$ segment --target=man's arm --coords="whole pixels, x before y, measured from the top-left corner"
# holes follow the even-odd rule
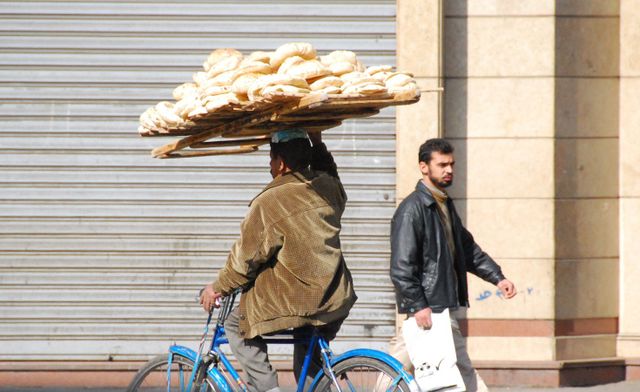
[[[467,271],[497,286],[501,291],[504,297],[508,299],[514,297],[517,293],[515,286],[512,282],[505,278],[500,266],[485,252],[481,248],[475,241],[471,233],[462,226],[462,240],[465,250]]]
[[[207,311],[215,304],[215,299],[229,294],[255,280],[262,265],[272,260],[275,255],[282,245],[282,238],[277,234],[266,228],[262,218],[263,216],[259,204],[253,204],[241,225],[241,231],[240,238],[234,243],[225,265],[219,272],[217,280],[206,286],[200,298],[200,302]]]
[[[390,276],[395,288],[399,313],[414,313],[429,307],[421,282],[422,262],[418,252],[421,247],[422,236],[420,228],[420,224],[410,212],[398,211],[391,222],[391,253]]]
[[[321,132],[315,132],[313,133],[309,133],[309,137],[312,144],[312,148],[311,169],[315,171],[323,171],[334,177],[338,177],[337,166],[332,155],[328,150],[326,146],[322,141],[322,136]]]

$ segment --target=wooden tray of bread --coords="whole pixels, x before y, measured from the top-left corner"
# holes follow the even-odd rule
[[[346,119],[373,116],[386,106],[413,104],[420,99],[420,91],[411,74],[393,71],[391,66],[364,67],[352,51],[334,51],[325,56],[317,57],[315,49],[308,43],[288,43],[271,52],[254,52],[247,56],[233,49],[219,49],[212,52],[202,66],[204,70],[195,74],[192,82],[182,84],[172,91],[175,102],[163,101],[145,111],[140,117],[139,135],[147,137],[160,136],[177,136],[182,137],[152,150],[152,156],[159,158],[178,158],[255,152],[261,145],[269,143],[271,133],[286,128],[301,127],[311,132],[329,129],[340,125]]]

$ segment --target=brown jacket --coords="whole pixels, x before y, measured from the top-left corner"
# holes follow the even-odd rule
[[[240,330],[245,339],[285,329],[309,325],[323,325],[346,317],[356,299],[351,276],[342,254],[339,235],[346,197],[334,166],[333,175],[320,171],[308,170],[293,172],[277,177],[251,202],[249,211],[241,225],[241,235],[233,246],[227,261],[213,285],[214,290],[226,295],[238,288],[243,288],[240,304]],[[314,147],[314,155],[327,154],[332,163],[332,159],[323,144]]]

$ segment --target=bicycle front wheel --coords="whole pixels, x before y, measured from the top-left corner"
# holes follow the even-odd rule
[[[164,392],[169,391],[174,392],[213,392],[217,391],[211,380],[207,378],[202,381],[202,387],[191,391],[187,391],[187,389],[193,368],[193,361],[179,354],[174,354],[172,359],[171,368],[171,372],[169,373],[168,355],[161,355],[150,360],[136,375],[127,389],[128,392]]]
[[[352,357],[339,362],[332,367],[341,391],[392,392],[409,392],[409,387],[406,382],[401,378],[398,382],[399,373],[386,363],[379,359],[364,357]],[[313,392],[331,392],[338,391],[333,381],[326,373],[319,381]]]

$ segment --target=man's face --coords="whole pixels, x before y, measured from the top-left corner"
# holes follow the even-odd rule
[[[442,189],[452,185],[453,179],[453,172],[455,161],[453,154],[445,154],[437,152],[431,152],[431,159],[429,163],[423,162],[419,162],[421,172],[422,172],[424,180],[429,182],[432,185]]]

